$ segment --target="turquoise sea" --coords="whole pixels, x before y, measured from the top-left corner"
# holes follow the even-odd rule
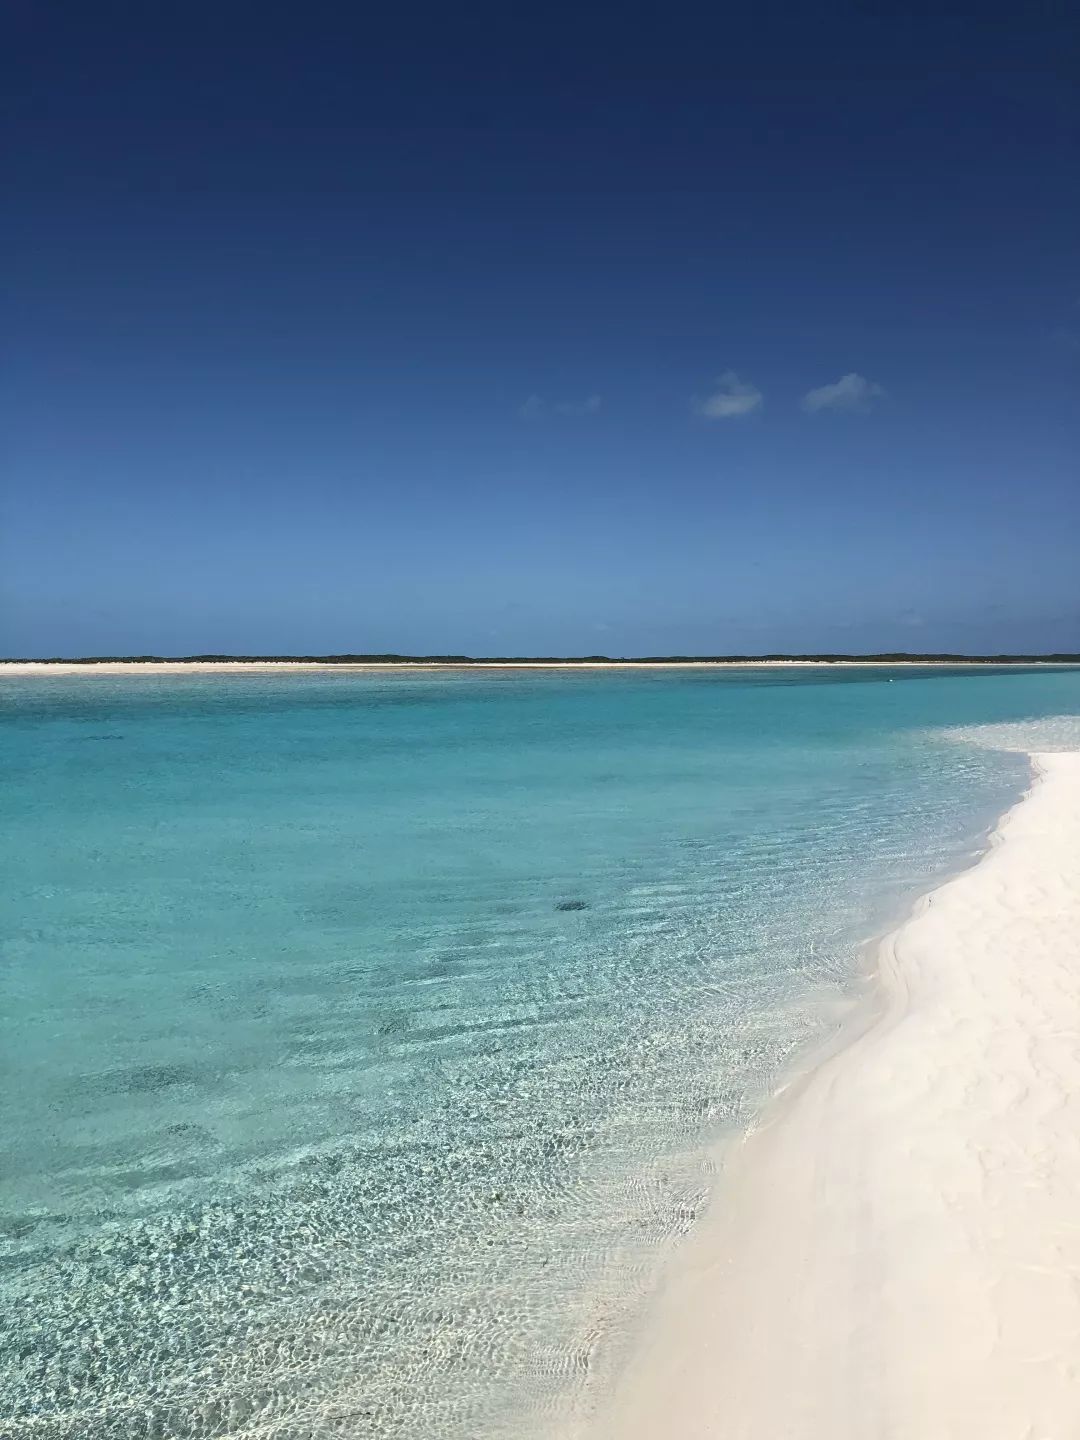
[[[796,1048],[835,1022],[838,1001],[856,985],[858,943],[899,918],[914,895],[975,855],[989,825],[1027,782],[1023,757],[972,743],[972,727],[1080,713],[1080,671],[900,669],[330,673],[0,679],[3,1131],[0,1164],[0,1434],[7,1440],[385,1437],[436,1440],[543,1433],[582,1404],[605,1373],[665,1257],[723,1180],[711,1159],[724,1132],[746,1121]]]

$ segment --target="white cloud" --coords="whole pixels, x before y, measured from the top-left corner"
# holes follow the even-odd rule
[[[748,414],[763,405],[763,393],[753,385],[742,381],[734,371],[728,371],[719,377],[716,390],[704,398],[695,400],[694,407],[697,413],[707,419],[733,418]]]
[[[580,401],[568,401],[549,404],[540,396],[534,393],[530,395],[518,409],[518,414],[521,419],[529,421],[537,420],[547,414],[555,414],[569,416],[582,416],[596,413],[601,408],[602,397],[595,393]]]
[[[883,396],[885,392],[881,386],[854,372],[850,372],[835,382],[808,391],[801,401],[801,408],[808,413],[816,413],[825,410],[860,410],[868,408],[874,400]]]
[[[579,402],[566,402],[558,403],[553,407],[557,413],[568,415],[585,415],[597,412],[601,408],[602,399],[600,395],[594,394]]]

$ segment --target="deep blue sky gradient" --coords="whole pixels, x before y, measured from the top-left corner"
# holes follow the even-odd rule
[[[519,653],[1080,649],[1080,22],[1073,6],[982,6],[943,16],[930,7],[670,7],[639,17],[624,7],[419,7],[46,5],[9,6],[5,357],[0,652],[7,654],[384,651]],[[882,391],[861,408],[801,409],[805,393],[854,373]],[[745,414],[710,419],[699,410],[729,370],[763,399]]]

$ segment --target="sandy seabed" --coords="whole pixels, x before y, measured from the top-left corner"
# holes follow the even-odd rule
[[[726,1176],[713,1209],[673,1263],[664,1288],[643,1321],[621,1378],[586,1434],[610,1440],[1073,1440],[1080,1435],[1080,752],[1033,755],[1033,788],[997,827],[990,850],[976,866],[925,897],[909,920],[879,946],[881,1008],[853,1041],[792,1085],[727,1161]]]

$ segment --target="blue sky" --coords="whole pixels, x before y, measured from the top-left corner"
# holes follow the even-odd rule
[[[966,17],[898,7],[671,7],[639,20],[623,8],[416,7],[399,17],[341,5],[43,6],[17,4],[10,67],[7,258],[0,650],[7,655],[201,652],[727,653],[784,650],[1080,650],[1080,107],[1079,22],[1062,7],[979,5]]]

